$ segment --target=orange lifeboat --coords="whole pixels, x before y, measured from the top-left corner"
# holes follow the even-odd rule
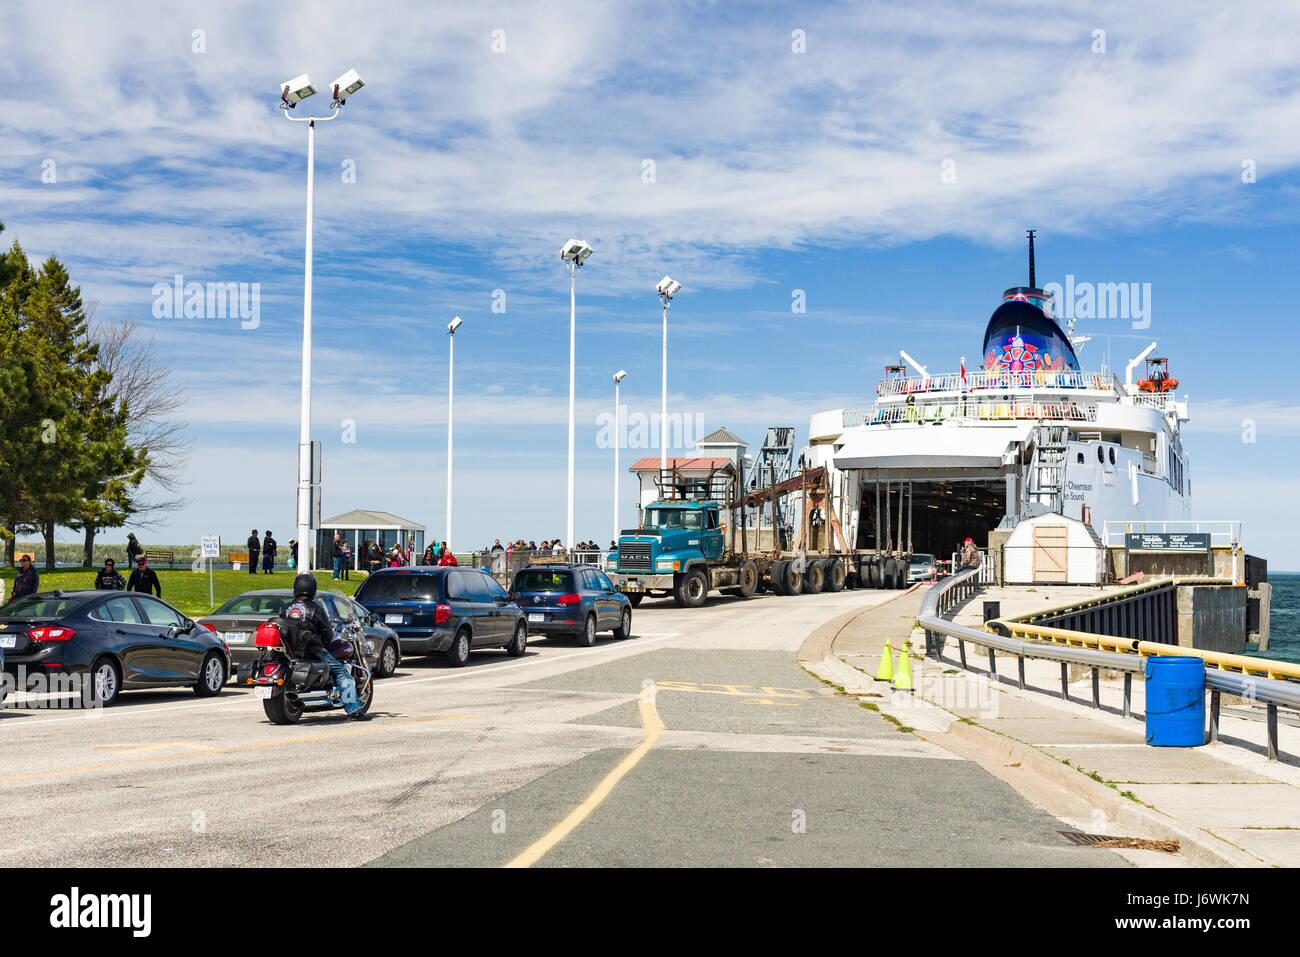
[[[1169,376],[1167,359],[1160,357],[1151,357],[1146,360],[1146,376],[1137,383],[1138,388],[1142,391],[1150,393],[1162,394],[1173,390],[1179,385],[1179,380]]]

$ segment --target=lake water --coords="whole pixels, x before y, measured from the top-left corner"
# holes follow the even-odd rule
[[[1249,645],[1247,653],[1260,654],[1264,657],[1300,662],[1300,574],[1270,574],[1269,581],[1272,585],[1271,626],[1270,646],[1267,654],[1253,651],[1254,645]]]

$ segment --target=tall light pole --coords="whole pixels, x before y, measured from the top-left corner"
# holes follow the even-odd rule
[[[667,358],[667,312],[673,298],[682,287],[680,283],[666,276],[658,283],[657,292],[663,306],[662,347],[662,386],[661,409],[661,464],[660,479],[661,483],[666,479],[667,465],[666,447],[667,443]]]
[[[298,103],[317,92],[306,73],[281,85],[280,106],[287,120],[307,123],[308,136],[303,340],[298,487],[297,498],[298,570],[309,571],[313,568],[312,510],[313,498],[312,492],[314,465],[310,437],[311,403],[312,297],[314,208],[314,140],[316,123],[335,119],[348,98],[365,85],[355,70],[350,70],[331,84],[332,113],[325,117],[294,117],[290,113]]]
[[[568,263],[571,275],[571,291],[569,397],[568,438],[568,475],[566,531],[565,548],[572,549],[575,543],[575,354],[576,328],[576,274],[594,250],[581,240],[571,239],[561,249],[561,260]]]
[[[613,540],[617,542],[620,530],[619,523],[619,450],[621,442],[619,388],[619,384],[627,374],[625,370],[621,370],[613,375],[615,386],[614,448],[613,497]]]
[[[454,360],[454,336],[458,328],[463,324],[463,320],[457,316],[447,325],[449,338],[448,407],[447,445],[446,513],[445,536],[447,550],[451,551],[452,525],[453,516],[452,507],[452,490],[453,474],[452,470],[453,438]]]

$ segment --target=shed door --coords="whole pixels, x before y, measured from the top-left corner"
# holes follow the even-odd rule
[[[1067,568],[1067,543],[1068,529],[1064,526],[1043,525],[1034,527],[1034,566],[1034,581],[1046,583],[1064,583],[1068,581]]]

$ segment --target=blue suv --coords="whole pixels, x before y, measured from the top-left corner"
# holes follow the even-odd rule
[[[509,595],[526,614],[529,633],[571,634],[583,646],[594,646],[598,632],[611,631],[616,639],[625,639],[631,635],[631,604],[627,596],[616,590],[609,579],[594,566],[559,562],[530,565],[516,572]]]

